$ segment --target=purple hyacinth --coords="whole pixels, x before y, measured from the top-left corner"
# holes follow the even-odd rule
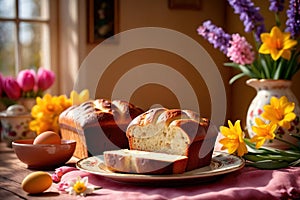
[[[203,36],[203,38],[207,40],[212,44],[213,44],[214,48],[217,48],[225,54],[227,54],[227,50],[230,44],[229,42],[231,39],[231,35],[224,32],[224,31],[222,28],[218,27],[215,25],[209,20],[207,21],[205,21],[197,30],[199,35]]]
[[[255,33],[255,37],[256,41],[260,42],[260,34],[264,32],[265,32],[264,20],[263,16],[259,13],[260,8],[259,7],[255,7],[253,2],[250,0],[228,0],[229,3],[234,10],[234,13],[240,15],[240,19],[243,23],[245,28],[245,32],[249,32],[253,31]]]
[[[277,13],[283,11],[284,9],[284,0],[269,0],[270,2],[269,10]]]
[[[290,0],[289,8],[287,11],[287,16],[288,18],[286,22],[286,27],[285,31],[291,33],[291,37],[295,38],[299,36],[300,34],[300,0]]]

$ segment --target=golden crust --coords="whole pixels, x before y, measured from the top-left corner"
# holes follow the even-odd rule
[[[89,148],[96,149],[96,152],[100,154],[103,151],[113,147],[126,148],[128,147],[128,140],[125,132],[128,125],[135,117],[143,112],[143,110],[125,101],[115,100],[98,99],[96,100],[91,100],[78,105],[73,105],[60,114],[59,121],[62,139],[73,139],[77,141],[77,147],[74,154],[77,157],[82,158],[88,155]]]
[[[113,100],[113,101],[102,99],[96,99],[98,100],[93,100],[85,102],[79,105],[75,105],[63,111],[59,117],[59,121],[60,125],[65,126],[82,129],[89,127],[105,125],[114,125],[119,124],[117,125],[129,124],[132,120],[134,118],[139,114],[143,113],[143,110],[127,102],[119,100]]]

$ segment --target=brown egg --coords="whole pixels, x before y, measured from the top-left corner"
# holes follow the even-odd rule
[[[41,193],[48,189],[52,184],[52,179],[50,174],[46,172],[41,171],[37,171],[29,174],[24,178],[21,184],[22,189],[27,192],[31,194],[34,194]]]
[[[61,144],[61,141],[60,136],[56,133],[52,131],[48,131],[44,132],[40,134],[34,139],[33,144]]]

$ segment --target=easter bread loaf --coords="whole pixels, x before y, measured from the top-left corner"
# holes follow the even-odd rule
[[[176,155],[187,156],[188,160],[185,171],[188,171],[209,165],[211,161],[215,143],[218,132],[216,128],[210,124],[210,121],[206,118],[200,118],[199,114],[193,111],[189,110],[159,108],[155,108],[147,111],[134,118],[127,127],[126,135],[128,138],[130,150],[136,150],[152,152],[157,152]]]
[[[131,120],[143,112],[143,110],[126,101],[116,100],[97,99],[87,101],[78,105],[73,105],[61,113],[59,117],[59,123],[62,139],[71,139],[76,140],[77,143],[74,155],[79,158],[84,158],[89,156],[102,154],[104,151],[108,150],[124,148],[129,148],[128,141],[126,134],[126,129]]]

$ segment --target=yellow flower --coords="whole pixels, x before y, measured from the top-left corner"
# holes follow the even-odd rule
[[[274,26],[271,31],[270,33],[262,33],[261,35],[261,39],[263,43],[259,49],[259,53],[266,54],[271,54],[272,59],[276,61],[277,60],[281,57],[285,58],[285,59],[289,60],[291,56],[291,48],[297,44],[297,41],[295,40],[290,39],[290,33],[282,33],[278,27]]]
[[[59,133],[59,129],[58,118],[61,113],[62,112],[66,109],[71,106],[71,102],[65,95],[55,96],[51,96],[50,94],[46,94],[43,98],[37,97],[36,101],[36,105],[32,108],[31,114],[34,119],[30,122],[29,127],[32,131],[34,131],[38,134],[39,134],[45,131],[53,131],[57,133]]]
[[[45,94],[43,98],[37,97],[36,100],[36,105],[32,108],[31,115],[35,119],[30,122],[29,127],[32,131],[34,131],[38,134],[42,133],[42,132],[51,130],[52,131],[59,133],[59,126],[58,119],[60,114],[66,109],[72,105],[72,103],[77,104],[79,104],[89,99],[89,92],[88,90],[84,90],[79,94],[73,90],[70,95],[70,99],[69,99],[64,95],[57,96],[53,96],[49,94]]]
[[[89,90],[85,89],[86,90],[82,90],[79,95],[75,90],[71,91],[70,96],[70,100],[71,98],[72,105],[79,105],[79,104],[84,102],[88,100],[89,100]]]
[[[256,148],[260,148],[265,142],[267,139],[271,140],[275,138],[275,132],[277,128],[277,125],[273,123],[266,124],[264,121],[259,118],[257,118],[256,117],[255,122],[257,126],[252,126],[252,130],[257,134],[249,140],[252,142],[255,142],[256,144]]]
[[[84,183],[79,181],[77,181],[74,185],[73,187],[74,191],[78,194],[83,193],[86,189],[86,187]]]
[[[291,125],[290,122],[294,120],[296,118],[296,114],[293,112],[295,107],[295,103],[291,102],[289,102],[286,96],[283,96],[279,98],[279,99],[273,96],[270,100],[270,104],[263,107],[264,111],[261,115],[264,119],[268,120],[273,123],[277,124],[279,126],[284,128],[289,129]]]
[[[240,124],[240,120],[237,120],[234,125],[232,123],[229,119],[228,122],[229,128],[224,126],[221,126],[220,129],[221,134],[226,137],[219,141],[223,146],[222,145],[222,150],[228,149],[228,153],[231,154],[238,152],[237,153],[238,156],[242,156],[246,153],[248,152],[247,149],[246,145],[243,139],[244,134],[241,128]]]
[[[82,177],[84,178],[78,177],[77,177],[76,181],[70,181],[69,185],[71,186],[64,190],[72,195],[86,196],[87,194],[91,194],[96,189],[95,187],[88,184],[88,177]]]
[[[63,110],[64,110],[72,105],[72,103],[71,99],[69,99],[64,95],[59,95],[61,96],[57,97],[57,104],[60,105],[60,109]]]

